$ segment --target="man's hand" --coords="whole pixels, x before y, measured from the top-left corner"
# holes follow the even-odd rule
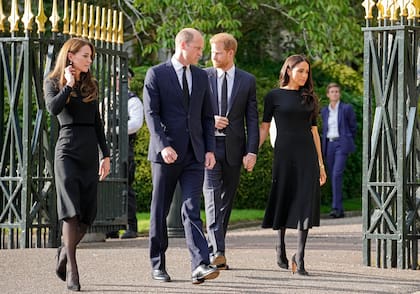
[[[214,117],[215,123],[215,128],[219,130],[223,130],[224,129],[229,125],[229,121],[227,117],[219,116],[215,115]]]
[[[243,157],[243,165],[245,169],[249,172],[251,172],[253,169],[256,163],[257,155],[252,153],[248,153],[247,155]]]
[[[165,163],[170,164],[174,163],[177,160],[178,156],[175,150],[170,146],[169,146],[162,149],[161,154],[162,157]]]
[[[213,152],[207,152],[205,155],[205,168],[208,169],[213,169],[214,166],[216,162],[216,160]]]

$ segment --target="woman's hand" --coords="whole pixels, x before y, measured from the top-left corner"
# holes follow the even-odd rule
[[[73,87],[75,83],[75,77],[74,79],[75,70],[72,65],[70,65],[66,67],[64,71],[64,76],[67,82],[66,85]]]
[[[320,184],[321,186],[325,184],[326,182],[327,177],[325,169],[325,166],[323,165],[321,166],[320,167]]]
[[[108,157],[106,157],[101,160],[99,170],[99,181],[101,181],[105,179],[108,175],[110,172],[110,158]]]

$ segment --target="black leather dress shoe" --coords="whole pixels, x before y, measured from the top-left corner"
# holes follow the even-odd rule
[[[171,279],[166,270],[162,270],[158,269],[152,271],[152,278],[155,280],[163,282],[169,282]]]
[[[203,264],[199,266],[192,272],[192,283],[195,284],[200,284],[207,280],[213,279],[217,278],[219,274],[219,270],[215,267]]]
[[[120,238],[123,239],[137,238],[137,233],[135,231],[131,230],[127,230],[123,233],[125,234],[122,234]]]

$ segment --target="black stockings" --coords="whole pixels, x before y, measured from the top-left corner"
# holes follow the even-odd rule
[[[304,255],[307,237],[308,235],[308,230],[298,230],[297,239],[297,247],[296,258],[299,262],[304,260]],[[279,245],[277,246],[277,250],[278,258],[281,256],[282,259],[285,260],[286,254],[285,241],[285,237],[286,229],[287,228],[283,227],[278,230],[279,241]]]
[[[66,219],[63,223],[63,228],[62,230],[63,234],[63,238],[65,249],[61,251],[67,255],[67,273],[68,271],[67,279],[72,279],[77,281],[72,281],[78,283],[78,270],[77,266],[76,257],[76,248],[85,234],[87,230],[87,225],[79,222],[78,217],[71,217],[73,218]]]

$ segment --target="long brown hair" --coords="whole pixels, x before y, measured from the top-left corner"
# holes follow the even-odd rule
[[[48,76],[49,78],[58,80],[59,89],[62,89],[67,82],[64,76],[64,69],[70,64],[70,60],[68,58],[68,53],[70,52],[74,54],[78,52],[81,48],[87,45],[91,48],[92,55],[90,56],[93,62],[95,55],[95,48],[92,43],[85,39],[81,38],[71,38],[64,43],[58,54],[56,61],[55,66],[53,70]],[[80,79],[77,83],[74,88],[78,88],[83,98],[83,102],[90,102],[94,100],[98,99],[98,87],[96,79],[92,75],[89,69],[87,73],[81,72],[80,75]],[[78,95],[73,91],[71,95]]]
[[[279,78],[279,87],[283,87],[287,86],[290,80],[290,77],[287,71],[287,68],[291,70],[298,64],[302,62],[306,62],[309,66],[308,77],[305,84],[300,89],[303,98],[303,102],[308,105],[313,105],[314,108],[311,117],[316,118],[318,114],[319,109],[319,105],[318,98],[314,92],[313,87],[312,71],[310,63],[304,55],[298,54],[296,55],[292,55],[287,58],[282,67],[280,71]]]

